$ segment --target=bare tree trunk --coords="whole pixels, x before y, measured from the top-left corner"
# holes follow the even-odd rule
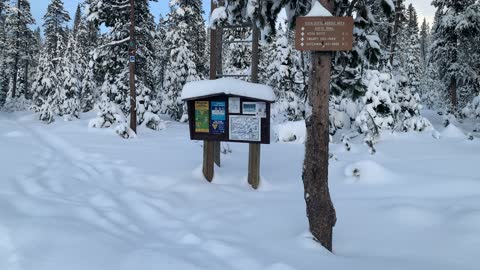
[[[401,5],[401,1],[399,0],[396,1],[395,13],[395,17],[394,26],[391,39],[390,61],[390,64],[393,65],[394,56],[397,44],[397,36],[399,29],[400,19]]]
[[[27,92],[29,88],[28,82],[29,80],[28,73],[29,75],[29,61],[27,60],[25,60],[25,64],[24,79],[24,93],[25,97],[28,97],[28,93]]]
[[[136,134],[137,124],[137,117],[136,100],[135,77],[135,72],[136,50],[135,27],[135,0],[130,0],[130,42],[129,46],[130,50],[129,56],[134,58],[129,60],[129,76],[130,98],[130,127]]]
[[[17,28],[16,32],[15,51],[16,49],[15,55],[13,71],[13,83],[12,94],[12,98],[15,98],[16,94],[17,87],[18,73],[19,52],[19,40],[20,34],[19,30],[20,24],[20,8],[21,0],[17,0]]]
[[[452,105],[452,108],[453,112],[456,112],[457,107],[458,103],[457,96],[457,82],[455,77],[452,77],[450,82],[450,86],[449,87]]]
[[[312,108],[312,114],[306,122],[307,128],[307,140],[305,146],[306,151],[305,156],[303,174],[304,191],[310,230],[316,240],[329,250],[332,251],[333,228],[336,222],[336,213],[330,197],[328,183],[329,143],[329,98],[331,71],[332,52],[312,52],[311,86],[309,93],[309,98]],[[321,0],[320,2],[328,9],[332,12],[334,8],[332,0]]]

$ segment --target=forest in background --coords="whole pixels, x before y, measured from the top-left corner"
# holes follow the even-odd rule
[[[436,11],[433,26],[419,20],[413,5],[405,6],[404,0],[336,0],[335,16],[353,16],[355,21],[353,51],[334,53],[330,106],[330,132],[360,133],[373,138],[382,130],[421,131],[431,125],[420,113],[424,107],[457,117],[480,118],[480,0],[432,0],[432,6]],[[40,28],[32,29],[36,23],[31,15],[29,0],[0,0],[0,108],[6,111],[33,110],[41,121],[50,123],[59,118],[74,120],[80,117],[82,112],[97,111],[97,116],[89,122],[91,127],[101,128],[116,127],[120,135],[125,136],[130,110],[128,78],[129,1],[85,0],[74,15],[72,28],[68,27],[71,18],[64,8],[62,0],[51,0],[44,18],[42,35]],[[138,124],[155,130],[163,127],[160,115],[166,114],[176,121],[186,121],[185,108],[180,96],[183,85],[187,82],[209,78],[209,36],[201,0],[170,0],[170,11],[156,23],[148,1],[136,1],[136,38],[137,42],[136,75],[136,98]],[[294,33],[289,22],[278,21],[263,29],[259,76],[261,83],[272,86],[278,96],[273,116],[278,121],[295,121],[308,119],[309,54],[294,49]],[[223,44],[223,74],[248,75],[250,71],[251,51],[250,44],[228,43]],[[224,30],[225,41],[249,40],[251,33],[246,30]],[[306,14],[310,6],[310,0],[296,1],[294,16]],[[209,23],[219,27],[227,22],[215,19]],[[229,14],[218,18],[236,16],[234,8]]]

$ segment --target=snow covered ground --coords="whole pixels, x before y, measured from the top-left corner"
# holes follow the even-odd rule
[[[81,121],[65,122],[59,120],[48,126],[35,120],[31,112],[13,114],[0,113],[0,269],[15,270],[121,270],[176,269],[241,270],[384,269],[480,269],[480,173],[480,140],[467,140],[460,130],[452,126],[444,130],[437,114],[427,113],[438,130],[441,139],[433,139],[432,132],[404,134],[384,134],[373,157],[362,143],[353,143],[349,152],[343,144],[332,144],[331,148],[336,160],[331,161],[330,184],[338,219],[334,234],[334,254],[329,253],[311,239],[308,233],[301,178],[303,147],[302,143],[275,143],[262,147],[262,184],[259,191],[252,190],[246,183],[248,146],[241,144],[229,144],[234,152],[223,156],[223,167],[217,170],[212,185],[201,178],[202,143],[189,141],[187,124],[170,123],[165,131],[156,132],[142,129],[137,139],[125,140],[116,135],[112,129],[87,129],[87,122],[94,114],[82,115]]]

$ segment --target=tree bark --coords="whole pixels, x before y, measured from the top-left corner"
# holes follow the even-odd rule
[[[332,251],[333,228],[336,223],[336,213],[330,196],[328,184],[329,142],[329,100],[332,52],[312,52],[312,64],[310,78],[309,102],[312,107],[312,115],[306,120],[307,132],[307,140],[305,144],[305,157],[303,171],[304,195],[306,203],[306,208],[310,231],[317,241],[330,251]],[[333,2],[328,0],[322,0],[321,2],[328,10],[333,11]]]
[[[449,89],[450,87],[450,91],[452,106],[452,111],[455,112],[456,112],[457,107],[458,103],[457,96],[457,82],[455,77],[452,77],[451,79]]]
[[[129,76],[130,98],[130,128],[137,134],[137,117],[136,100],[135,77],[135,60],[133,61],[129,58]],[[130,41],[129,48],[130,46],[130,51],[129,55],[136,58],[136,50],[135,27],[135,0],[130,0],[130,31],[129,36],[130,34]]]
[[[15,49],[16,50],[15,55],[13,71],[13,83],[12,94],[12,98],[16,97],[17,84],[18,76],[18,72],[19,52],[19,43],[20,33],[19,29],[20,25],[20,14],[21,0],[17,0],[17,28],[16,32]]]
[[[399,31],[400,18],[401,6],[401,1],[399,0],[397,0],[395,10],[395,17],[394,26],[392,34],[391,40],[390,61],[390,65],[393,65],[394,56],[397,44],[397,35]]]

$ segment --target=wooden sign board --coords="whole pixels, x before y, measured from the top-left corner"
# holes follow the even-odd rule
[[[217,95],[192,99],[187,101],[190,132],[191,140],[217,141],[270,144],[270,102],[268,101],[236,96],[220,94],[222,95]]]
[[[296,21],[296,27],[295,46],[297,50],[304,51],[350,51],[353,47],[353,28],[354,26],[352,17],[298,17]]]

